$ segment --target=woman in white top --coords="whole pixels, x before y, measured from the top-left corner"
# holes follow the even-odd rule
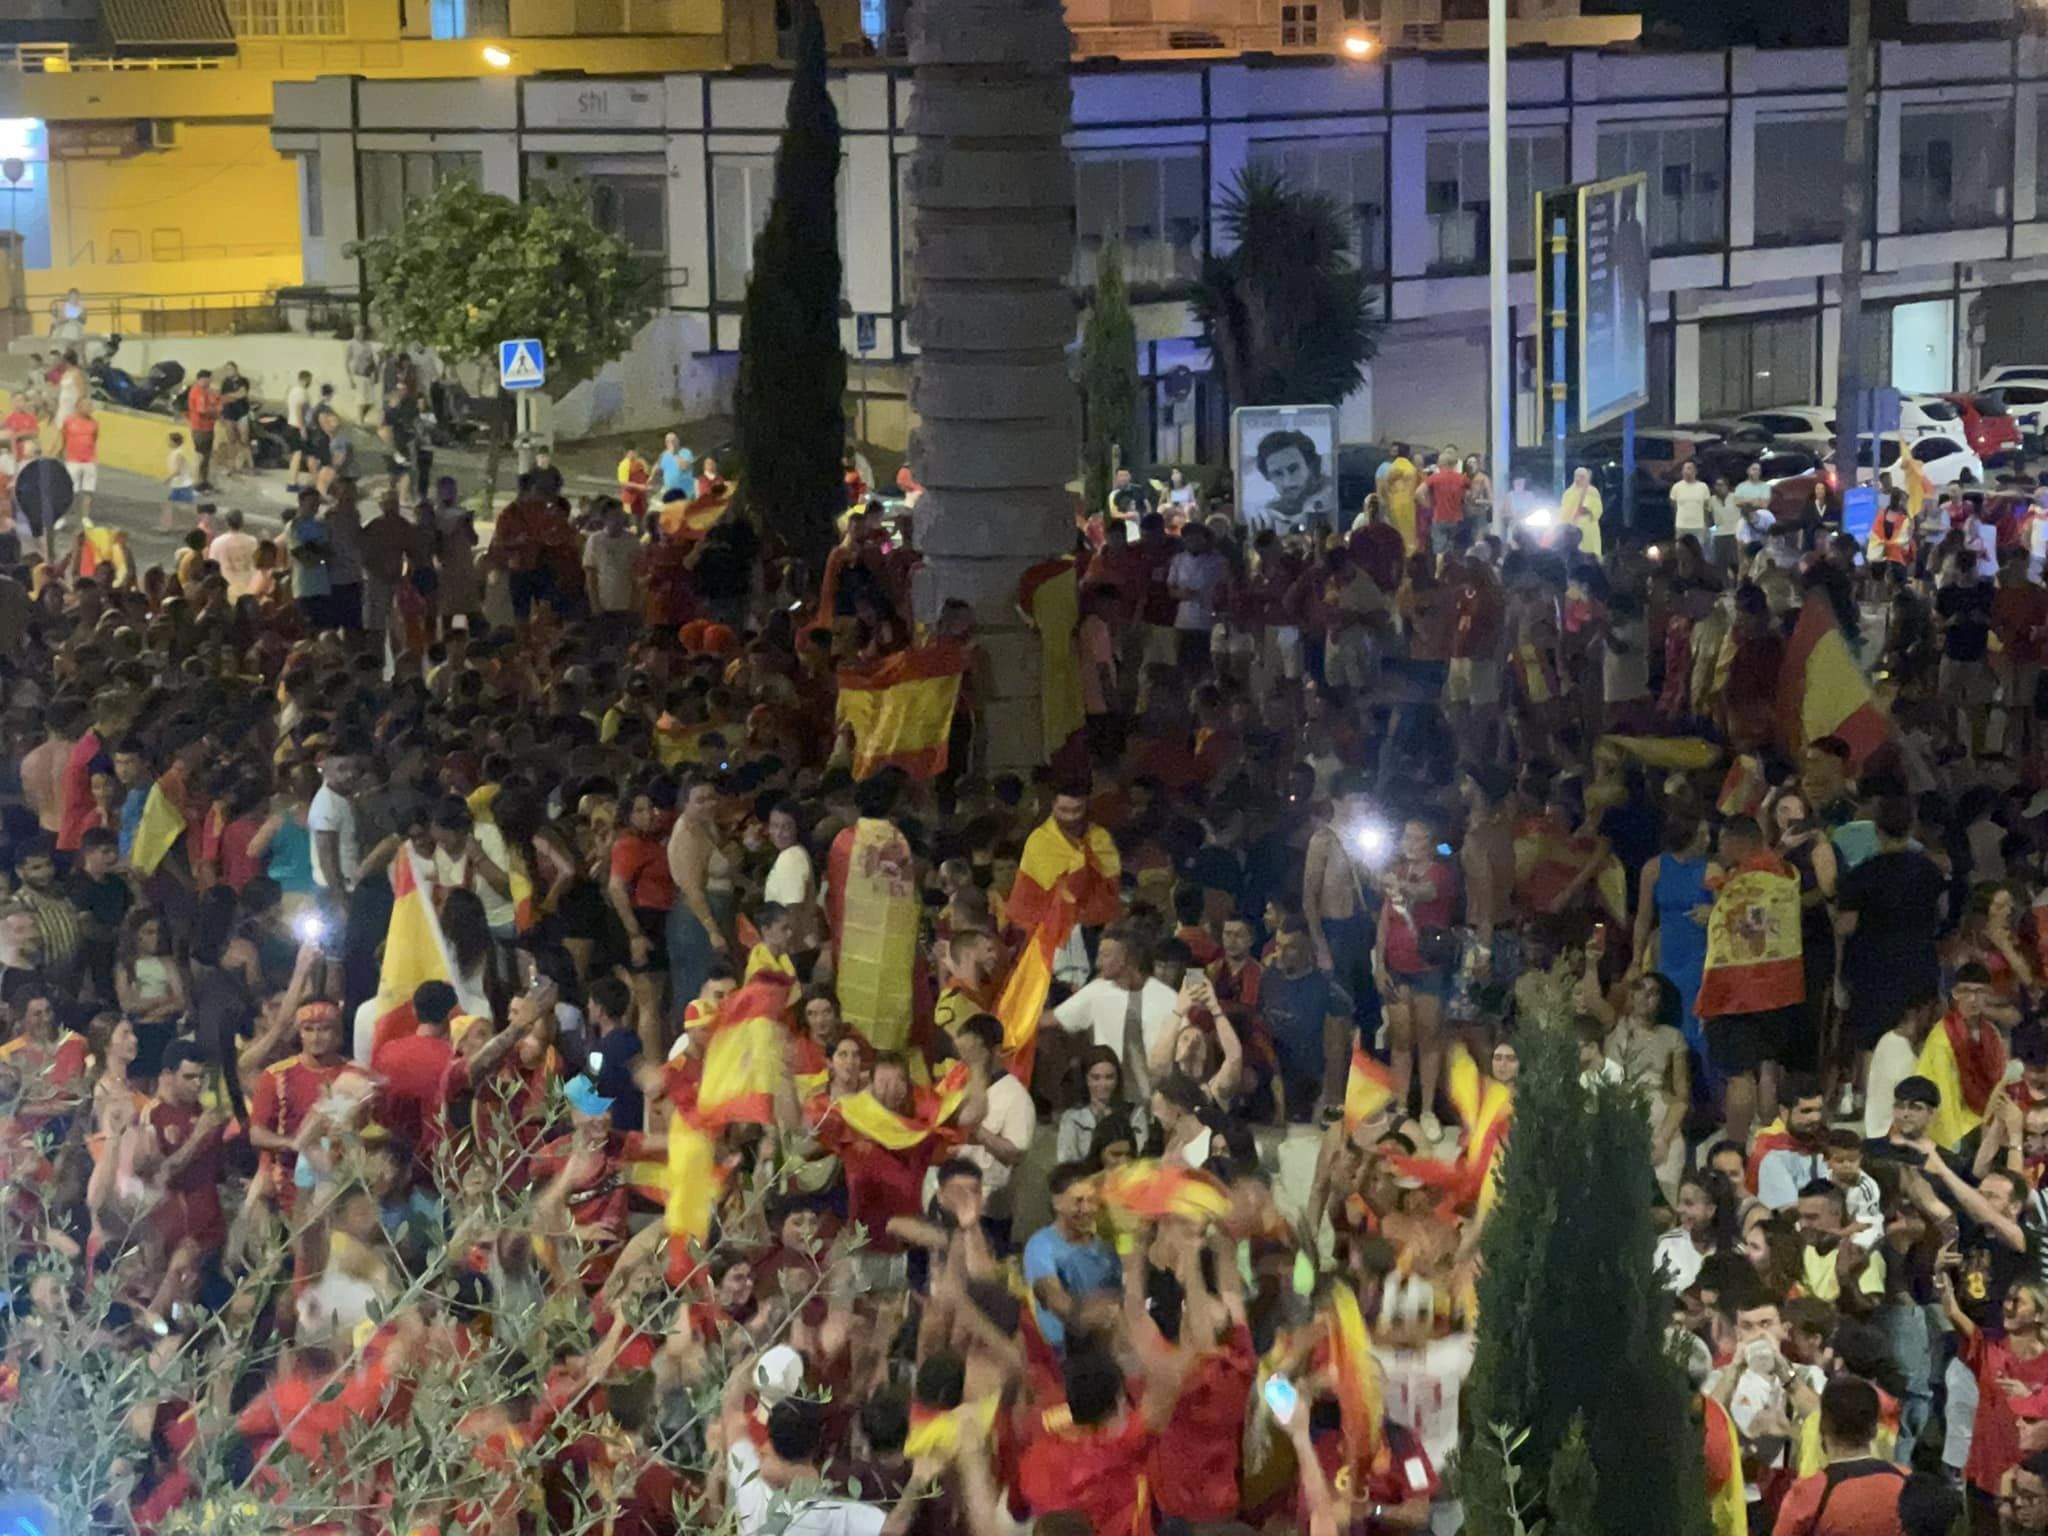
[[[796,803],[784,800],[770,811],[767,829],[769,842],[778,852],[763,884],[762,900],[782,905],[794,918],[793,951],[800,953],[818,948],[821,941],[818,904],[818,887],[811,855],[801,841]]]
[[[1652,1134],[1652,1166],[1667,1197],[1676,1196],[1686,1150],[1681,1130],[1691,1095],[1690,1062],[1685,1037],[1676,1024],[1682,1013],[1678,988],[1662,973],[1638,973],[1629,982],[1619,1015],[1601,994],[1590,967],[1587,981],[1581,985],[1580,1004],[1607,1027],[1602,1052],[1642,1092]]]
[[[1679,1184],[1676,1207],[1680,1224],[1659,1238],[1654,1250],[1653,1266],[1662,1272],[1667,1288],[1675,1294],[1690,1288],[1706,1259],[1717,1253],[1741,1251],[1742,1241],[1737,1201],[1726,1180],[1709,1169],[1688,1173]]]

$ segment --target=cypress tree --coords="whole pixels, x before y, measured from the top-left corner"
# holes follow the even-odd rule
[[[1568,1507],[1550,1510],[1554,1524],[1590,1536],[1706,1536],[1708,1525],[1700,1424],[1687,1383],[1665,1344],[1669,1318],[1652,1264],[1650,1137],[1640,1091],[1628,1085],[1582,1086],[1568,986],[1549,977],[1515,1042],[1523,1064],[1516,1088],[1514,1128],[1501,1170],[1501,1197],[1483,1236],[1477,1353],[1466,1396],[1470,1436],[1461,1459],[1461,1483],[1471,1536],[1514,1536],[1506,1465],[1494,1430],[1528,1431],[1514,1458],[1522,1489],[1539,1488]]]
[[[1086,417],[1084,452],[1085,505],[1092,514],[1105,508],[1113,480],[1115,449],[1132,430],[1138,396],[1137,339],[1122,268],[1120,248],[1113,242],[1105,246],[1099,259],[1094,290],[1083,333],[1083,393]]]
[[[795,551],[820,562],[836,537],[836,516],[844,509],[843,472],[846,366],[840,330],[841,261],[836,200],[841,138],[838,116],[827,90],[825,33],[816,0],[796,0],[796,58],[783,135],[777,151],[771,213],[758,239],[744,303],[736,403],[740,490],[751,516]]]

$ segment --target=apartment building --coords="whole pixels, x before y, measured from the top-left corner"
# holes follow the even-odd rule
[[[1075,282],[1085,288],[1104,243],[1120,242],[1136,298],[1154,458],[1216,458],[1222,451],[1222,404],[1189,311],[1176,294],[1210,247],[1217,206],[1245,165],[1273,166],[1341,203],[1389,326],[1371,381],[1343,410],[1346,438],[1487,441],[1485,313],[1488,228],[1483,59],[1443,53],[1355,63],[1331,57],[1167,63],[1089,62],[1076,66],[1072,134],[1078,228]],[[1652,418],[1673,420],[1829,397],[1836,359],[1839,186],[1845,67],[1839,50],[1585,51],[1517,55],[1510,72],[1510,208],[1517,332],[1533,336],[1531,200],[1536,189],[1632,171],[1649,176],[1653,249]],[[773,75],[684,73],[637,79],[384,81],[340,77],[277,87],[272,138],[298,164],[306,281],[352,289],[347,243],[396,219],[407,196],[456,173],[512,196],[540,180],[568,176],[604,189],[631,242],[664,269],[668,304],[653,358],[630,359],[593,420],[623,420],[652,390],[699,399],[729,373],[754,235],[765,219],[786,83]],[[2022,39],[1881,46],[1877,61],[1866,303],[1874,312],[1870,373],[1908,389],[1953,388],[1993,362],[2048,359],[2048,44]],[[873,336],[863,361],[875,436],[895,435],[914,341],[904,330],[911,283],[906,70],[881,65],[847,71],[833,82],[846,133],[840,192],[846,345]]]

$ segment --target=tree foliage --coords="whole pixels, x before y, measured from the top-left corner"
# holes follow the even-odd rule
[[[465,177],[443,181],[429,198],[411,205],[398,229],[355,243],[350,252],[363,262],[374,315],[385,335],[401,343],[431,347],[451,362],[489,359],[502,339],[537,337],[546,346],[550,382],[574,382],[622,354],[650,316],[656,275],[619,240],[595,225],[571,196],[535,190],[522,202],[484,191]]]
[[[1118,246],[1111,242],[1101,253],[1092,300],[1085,320],[1082,344],[1082,388],[1087,426],[1084,455],[1086,505],[1093,511],[1105,506],[1113,479],[1117,446],[1128,440],[1138,400],[1137,339]]]
[[[1625,1083],[1590,1089],[1581,1084],[1568,980],[1543,977],[1516,1043],[1523,1064],[1516,1091],[1514,1132],[1505,1154],[1500,1202],[1485,1230],[1479,1296],[1479,1341],[1468,1393],[1470,1424],[1525,1429],[1516,1457],[1532,1484],[1546,1489],[1550,1530],[1575,1536],[1632,1536],[1645,1531],[1701,1536],[1708,1530],[1700,1422],[1682,1372],[1666,1348],[1667,1321],[1651,1259],[1655,1236],[1650,1216],[1650,1136],[1640,1091]],[[1516,1528],[1512,1463],[1482,1427],[1462,1459],[1462,1488],[1471,1536],[1511,1536]]]
[[[767,223],[758,237],[743,310],[736,412],[742,495],[751,514],[795,550],[820,561],[835,539],[837,514],[843,510],[846,362],[840,332],[841,255],[838,246],[837,187],[842,130],[827,90],[826,39],[815,0],[797,0],[795,72],[775,168],[773,197]]]
[[[1191,301],[1232,406],[1337,403],[1363,383],[1366,365],[1376,353],[1381,326],[1372,311],[1371,285],[1351,255],[1344,214],[1328,194],[1294,188],[1277,172],[1255,166],[1244,168],[1219,211],[1221,254],[1205,258]]]

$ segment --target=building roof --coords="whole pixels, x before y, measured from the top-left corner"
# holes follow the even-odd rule
[[[102,21],[116,48],[147,46],[234,46],[234,37],[223,0],[102,0]]]

